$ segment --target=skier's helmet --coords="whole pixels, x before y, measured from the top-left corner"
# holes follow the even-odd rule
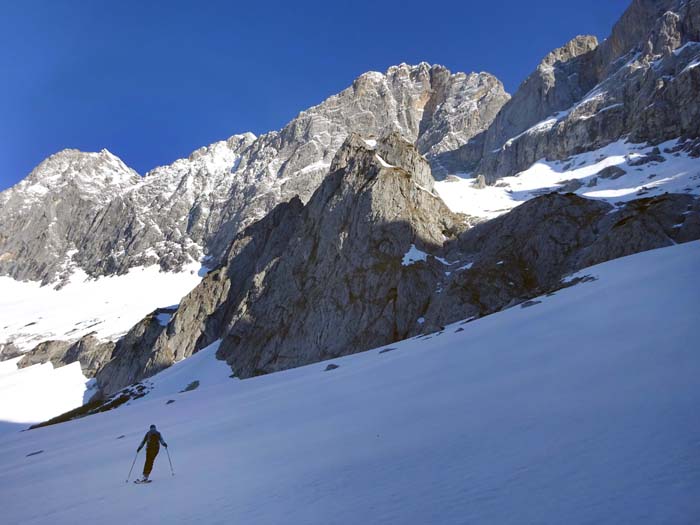
[[[156,429],[156,425],[152,424],[151,423],[150,428],[151,430],[155,430]]]

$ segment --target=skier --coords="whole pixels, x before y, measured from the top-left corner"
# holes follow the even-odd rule
[[[145,443],[146,445],[146,458],[143,470],[143,478],[136,481],[145,482],[149,482],[149,476],[153,466],[154,461],[160,449],[160,444],[167,448],[167,444],[163,439],[160,433],[156,428],[156,426],[152,424],[149,430],[145,435],[137,450],[137,454],[141,450]]]

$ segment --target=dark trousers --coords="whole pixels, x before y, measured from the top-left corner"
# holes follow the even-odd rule
[[[159,446],[154,447],[147,447],[146,452],[146,459],[144,465],[143,472],[143,476],[149,476],[152,470],[155,458],[159,452]]]

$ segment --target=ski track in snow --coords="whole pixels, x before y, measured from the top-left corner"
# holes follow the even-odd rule
[[[652,146],[630,143],[622,139],[599,149],[575,155],[564,161],[548,161],[541,159],[529,168],[513,176],[500,179],[495,184],[482,189],[474,188],[476,178],[468,175],[450,177],[435,184],[437,192],[452,211],[486,219],[492,219],[541,194],[560,190],[573,179],[584,184],[573,192],[583,197],[601,200],[617,205],[645,196],[650,197],[668,192],[700,195],[700,159],[689,157],[684,151],[675,154],[663,152],[676,145],[677,141],[673,140],[657,145],[666,162],[652,162],[639,166],[628,166],[628,159],[634,161],[651,152]],[[602,169],[615,165],[627,173],[616,179],[607,179],[597,175]]]
[[[213,360],[216,344],[152,378],[152,393],[119,409],[61,425],[20,433],[0,434],[0,500],[4,522],[29,524],[124,523],[386,524],[543,523],[700,523],[700,417],[700,354],[697,349],[700,303],[697,269],[700,264],[700,241],[617,259],[579,272],[597,278],[540,298],[531,308],[515,307],[475,321],[450,325],[442,332],[389,345],[394,351],[381,353],[381,348],[331,361],[340,368],[325,372],[326,362],[243,381],[228,378],[226,366]],[[157,457],[151,484],[141,487],[124,481],[140,440],[151,423],[157,424],[168,444],[176,476],[171,478],[165,450]],[[193,380],[202,380],[199,389],[179,394]],[[145,458],[142,452],[133,471],[138,474]]]

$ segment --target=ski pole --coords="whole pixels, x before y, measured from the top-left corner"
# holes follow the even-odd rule
[[[129,479],[136,461],[139,452],[137,449],[137,452],[132,463],[126,482],[127,484],[129,480]]]
[[[168,447],[164,447],[166,448],[166,452],[168,457],[171,470],[172,477],[173,476],[175,475],[172,464],[170,456]]]

